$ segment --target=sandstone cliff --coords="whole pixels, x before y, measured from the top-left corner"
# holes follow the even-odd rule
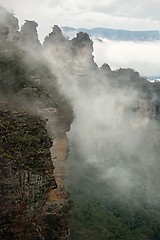
[[[35,52],[40,51],[41,44],[40,43],[38,37],[37,28],[38,24],[34,21],[30,21],[26,20],[19,33],[18,39],[18,43],[22,49],[32,52]]]
[[[72,110],[69,103],[65,97],[59,92],[56,78],[44,62],[37,61],[32,55],[32,51],[41,48],[36,30],[37,24],[31,20],[26,22],[17,36],[16,41],[8,41],[7,36],[9,32],[8,24],[0,28],[3,36],[0,40],[0,44],[2,47],[0,51],[0,78],[1,82],[0,89],[0,126],[1,138],[0,147],[1,169],[1,182],[0,186],[1,204],[0,239],[22,239],[55,239],[68,240],[70,236],[70,210],[71,202],[64,183],[65,175],[66,161],[69,149],[66,132],[70,130],[70,126],[73,119]]]
[[[46,37],[43,45],[46,50],[48,50],[48,51],[51,56],[53,63],[56,61],[56,65],[60,67],[60,65],[64,72],[65,70],[72,74],[80,76],[84,76],[89,73],[89,72],[97,69],[97,66],[95,62],[94,63],[94,58],[92,54],[93,52],[93,43],[91,39],[89,37],[87,33],[83,33],[83,32],[78,33],[76,37],[71,40],[65,38],[62,33],[61,29],[56,25],[53,28],[52,32]]]
[[[19,28],[18,24],[18,20],[14,15],[10,13],[4,8],[0,6],[0,30],[2,35],[0,36],[3,37],[9,41],[13,41],[17,34]],[[5,30],[2,31],[2,28],[3,30],[5,26]]]
[[[4,101],[1,100],[0,105],[1,106],[0,113],[1,118],[0,122],[1,142],[0,146],[1,168],[1,212],[0,235],[1,239],[69,239],[70,205],[69,196],[65,190],[64,181],[65,172],[64,172],[66,156],[67,156],[68,148],[67,140],[65,136],[65,131],[69,129],[62,129],[60,124],[61,133],[56,130],[54,131],[49,126],[49,131],[52,133],[53,143],[46,130],[46,124],[44,118],[35,116],[18,109],[13,105],[9,105]],[[50,150],[51,145],[56,154],[51,157]],[[53,166],[53,160],[56,158],[55,164]],[[55,127],[53,123],[53,128]]]
[[[68,240],[70,237],[70,213],[71,201],[65,185],[66,162],[69,150],[69,144],[66,135],[73,120],[73,112],[71,103],[62,93],[61,88],[57,80],[56,72],[60,72],[61,76],[68,80],[68,85],[71,84],[70,79],[77,81],[82,91],[89,88],[96,96],[100,93],[99,89],[107,87],[106,83],[111,85],[111,91],[118,89],[122,89],[126,85],[130,93],[135,90],[139,92],[139,99],[130,105],[130,111],[138,113],[133,120],[139,126],[141,122],[147,119],[158,119],[160,115],[159,93],[155,87],[148,82],[132,69],[120,69],[113,72],[107,64],[99,69],[94,61],[93,52],[93,43],[86,33],[78,33],[74,39],[69,40],[64,37],[58,26],[54,26],[52,31],[45,39],[42,47],[38,39],[37,24],[33,21],[26,21],[20,32],[18,32],[18,20],[11,14],[0,8],[0,11],[4,12],[4,17],[0,27],[0,82],[0,114],[1,144],[0,148],[1,166],[1,212],[0,235],[1,240],[12,239],[30,240],[32,239],[43,240],[41,239]],[[118,101],[116,111],[122,114],[126,111],[124,104]],[[49,60],[51,64],[48,66]]]
[[[25,112],[16,110],[7,104],[1,101],[1,120],[0,124],[1,132],[1,214],[2,212],[1,219],[0,233],[1,239],[30,239],[33,237],[40,239],[41,231],[42,226],[38,226],[35,221],[35,220],[40,214],[50,191],[57,187],[53,173],[54,168],[52,164],[49,149],[51,146],[51,141],[45,129],[45,123],[42,119],[32,116]]]

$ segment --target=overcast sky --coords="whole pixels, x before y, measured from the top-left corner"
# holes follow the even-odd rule
[[[60,26],[85,27],[85,28],[102,27],[121,29],[136,30],[147,30],[156,29],[160,30],[160,0],[99,0],[101,1],[93,0],[27,0],[0,0],[0,4],[4,6],[9,10],[13,10],[15,14],[20,20],[21,25],[25,19],[34,20],[39,23],[39,32],[41,37],[49,33],[51,28],[54,24],[58,24]]]
[[[97,27],[101,27],[132,30],[160,30],[160,0],[87,0],[13,0],[0,0],[0,4],[8,9],[8,10],[13,11],[20,21],[20,25],[23,25],[25,19],[33,20],[37,21],[39,25],[38,27],[39,37],[42,43],[45,36],[50,32],[53,25],[58,24],[60,27],[65,26],[90,28]],[[98,42],[94,42],[94,53],[96,62],[100,65],[105,62],[109,63],[113,69],[121,67],[130,67],[139,71],[142,75],[151,76],[153,75],[160,76],[160,69],[159,65],[160,59],[160,42],[154,43],[146,43],[118,42],[108,41],[101,44]]]

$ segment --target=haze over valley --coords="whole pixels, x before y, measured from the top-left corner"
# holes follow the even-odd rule
[[[71,0],[47,1],[15,1],[8,0],[0,2],[4,4],[0,8],[0,146],[1,173],[0,206],[1,210],[0,239],[45,240],[160,240],[160,177],[160,81],[150,81],[160,78],[160,47],[159,32],[160,20],[157,10],[153,10],[152,6],[159,8],[159,1],[154,0],[144,1],[136,5],[134,1],[130,1],[131,7],[135,6],[133,13],[128,6],[128,2],[123,0],[122,5],[117,1],[92,1],[93,5],[84,1],[77,3]],[[123,29],[131,27],[130,31],[103,30],[107,20],[108,27]],[[9,10],[13,6],[17,15],[5,8],[8,3]],[[61,26],[74,26],[74,28],[64,28]],[[109,36],[107,31],[114,34]],[[146,31],[138,32],[134,29]]]
[[[130,31],[102,28],[97,28],[89,29],[81,28],[77,29],[69,27],[62,27],[64,34],[70,38],[74,37],[78,31],[82,31],[87,32],[92,39],[94,44],[93,43],[94,50],[93,54],[98,65],[101,66],[104,62],[108,63],[113,70],[120,68],[132,68],[138,71],[141,75],[150,79],[160,79],[160,69],[159,65],[160,59],[160,31]]]

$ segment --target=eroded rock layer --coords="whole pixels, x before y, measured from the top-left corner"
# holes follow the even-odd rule
[[[23,111],[20,111],[15,108],[10,106],[5,102],[1,100],[0,117],[0,131],[1,135],[0,144],[1,181],[0,198],[1,199],[0,206],[1,213],[0,232],[0,239],[18,239],[22,240],[35,239],[55,239],[68,240],[70,235],[69,227],[70,219],[70,201],[64,185],[65,167],[65,163],[68,151],[68,141],[66,137],[66,130],[65,125],[57,127],[58,121],[54,126],[55,121],[49,121],[47,125],[47,129],[51,137],[51,139],[46,130],[46,125],[44,118],[31,115]],[[52,145],[52,157],[51,159],[50,148]]]
[[[25,112],[15,110],[11,109],[6,105],[1,104],[0,115],[1,115],[0,122],[0,129],[1,137],[0,141],[1,175],[1,184],[0,198],[1,202],[0,206],[1,210],[1,215],[0,238],[3,239],[25,239],[30,239],[34,236],[39,237],[39,228],[34,224],[34,220],[42,209],[51,189],[55,189],[57,185],[53,173],[54,168],[51,161],[49,148],[51,145],[51,141],[45,129],[45,121],[34,116],[31,116]]]

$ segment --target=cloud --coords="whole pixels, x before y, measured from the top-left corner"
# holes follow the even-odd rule
[[[61,91],[72,103],[74,114],[76,117],[73,122],[71,130],[68,134],[71,150],[75,151],[74,161],[82,161],[97,168],[97,176],[107,182],[113,182],[113,191],[117,191],[127,194],[131,194],[131,198],[134,199],[137,191],[142,197],[145,196],[145,201],[159,204],[160,195],[157,189],[159,185],[159,150],[154,149],[158,149],[159,136],[159,126],[153,121],[148,118],[148,99],[142,99],[138,89],[135,86],[130,88],[130,79],[134,78],[135,81],[140,81],[139,77],[131,71],[120,72],[117,78],[106,77],[99,71],[82,76],[72,73],[67,68],[63,73],[61,62],[53,61],[53,56],[49,59],[48,54],[46,58],[50,63],[51,69],[58,69],[55,73],[61,87]],[[113,53],[115,61],[117,56],[119,62],[126,61],[127,67],[129,67],[125,58],[132,54],[136,55],[135,50],[140,51],[143,45],[142,53],[148,53],[148,43],[143,43],[144,45],[138,43],[112,42],[110,48],[110,58]],[[99,57],[103,55],[104,49],[103,45],[103,51],[99,52]],[[131,53],[127,51],[132,47],[128,45],[133,44]],[[126,54],[124,50],[125,44],[127,44]],[[140,111],[135,110],[140,106]],[[154,42],[152,46],[154,52]],[[142,82],[145,88],[147,86]],[[110,44],[105,42],[102,44]],[[63,54],[66,56],[65,51]]]
[[[56,57],[54,62],[53,52],[52,48],[44,53],[44,58],[50,67],[59,82],[60,90],[72,103],[74,112],[76,118],[73,123],[71,132],[69,134],[70,142],[76,144],[81,156],[92,165],[96,166],[100,173],[99,177],[104,178],[106,182],[110,179],[121,189],[131,190],[135,188],[143,192],[144,188],[149,199],[159,193],[156,189],[159,185],[159,151],[155,152],[155,147],[158,149],[159,138],[155,135],[160,131],[155,122],[147,119],[148,110],[146,111],[147,100],[141,99],[138,91],[133,88],[129,89],[127,82],[130,78],[130,72],[126,71],[123,75],[119,74],[118,79],[112,79],[105,77],[100,71],[89,73],[85,76],[74,75],[70,68],[64,69],[63,60]],[[123,42],[109,41],[104,38],[102,43],[95,41],[94,45],[95,51],[95,58],[100,64],[105,62],[109,63],[112,67],[131,67],[149,74],[159,72],[157,65],[159,63],[160,49],[160,43],[143,43]],[[63,16],[62,5],[66,10],[71,7],[63,1],[59,2],[56,1],[53,7],[50,6],[51,2],[47,2],[48,12],[44,11],[46,6],[43,1],[39,7],[37,3],[41,1],[36,0],[34,4],[28,3],[28,10],[31,15],[38,14],[41,20],[48,14],[47,19],[53,20],[50,14],[55,6],[56,10],[54,17],[60,16],[69,20],[69,15]],[[94,16],[94,12],[87,13],[83,12],[81,16],[84,20],[84,16],[89,19]],[[141,113],[137,112],[137,102],[142,104]],[[67,51],[63,50],[63,56],[68,55]],[[65,45],[57,47],[64,50]],[[80,13],[81,9],[79,11],[74,4],[75,10]],[[124,86],[120,83],[124,81],[126,82]],[[47,82],[45,84],[50,86],[51,83]],[[76,62],[78,66],[78,59],[74,59]],[[152,143],[157,143],[157,147]],[[73,0],[68,2],[72,4]],[[158,196],[158,205],[160,196]],[[80,61],[79,66],[83,63]],[[30,13],[32,6],[34,7]],[[102,13],[96,13],[97,15]]]
[[[108,63],[111,67],[112,69],[116,69],[121,67],[124,68],[132,68],[139,72],[140,72],[141,75],[146,76],[160,76],[160,70],[159,66],[160,58],[160,41],[150,42],[135,42],[113,41],[105,39],[104,38],[102,43],[96,40],[94,42],[94,51],[95,61],[99,64],[97,65],[102,65],[104,62]]]
[[[101,8],[100,10],[107,13],[107,12],[113,14],[114,16],[114,14],[118,16],[123,16],[139,18],[147,18],[155,20],[160,20],[160,16],[159,12],[160,6],[160,1],[158,0],[147,0],[149,1],[141,0],[142,1],[134,0],[130,0],[129,2],[126,0],[120,0],[122,1],[114,0],[110,5],[105,8]]]
[[[152,195],[156,196],[158,194],[152,186],[153,182],[157,187],[159,183],[159,167],[158,159],[155,155],[154,148],[152,144],[153,140],[153,136],[159,128],[148,120],[148,122],[136,113],[129,111],[130,107],[135,105],[140,100],[138,92],[132,89],[128,90],[127,85],[118,89],[114,89],[111,82],[107,78],[102,82],[101,76],[92,75],[87,77],[89,87],[81,87],[75,78],[68,76],[67,82],[62,79],[61,86],[63,82],[64,93],[71,99],[73,105],[74,113],[76,117],[72,125],[71,131],[68,135],[71,143],[71,149],[78,151],[75,161],[80,161],[84,158],[84,161],[97,169],[97,175],[106,181],[113,181],[113,192],[117,188],[119,192],[131,193],[134,188],[143,195],[145,193],[145,201],[152,201]],[[136,197],[135,193],[131,194],[132,200]],[[158,203],[160,199],[158,195],[158,202],[155,196],[154,201]],[[120,83],[124,76],[122,76],[118,80]],[[128,109],[125,113],[124,109]]]
[[[0,0],[0,4],[1,4],[10,10],[13,9],[16,15],[20,20],[21,25],[25,19],[34,20],[39,23],[39,32],[41,40],[46,35],[50,32],[51,28],[54,24],[58,24],[60,26],[85,27],[89,28],[98,27],[118,28],[122,29],[137,30],[160,29],[160,18],[159,12],[160,6],[159,0],[138,1],[138,0],[135,1],[131,0],[128,4],[128,1],[124,0],[120,1],[114,0],[107,0],[109,1],[102,0],[98,2],[96,0],[88,1],[83,0],[79,1],[69,0],[48,0],[44,1],[40,0],[31,1],[31,0],[26,1],[24,0]]]

